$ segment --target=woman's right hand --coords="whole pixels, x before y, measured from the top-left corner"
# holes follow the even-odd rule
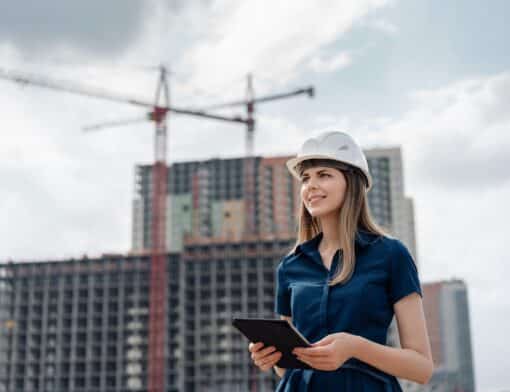
[[[248,349],[251,353],[251,357],[256,366],[259,367],[260,370],[265,372],[272,368],[281,359],[282,353],[276,350],[275,346],[264,347],[264,344],[261,342],[254,343],[250,341]]]

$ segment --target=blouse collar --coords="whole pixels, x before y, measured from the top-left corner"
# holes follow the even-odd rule
[[[297,254],[301,252],[310,255],[318,251],[318,246],[323,236],[323,232],[321,231],[311,239],[304,242],[298,245],[294,253]],[[375,236],[377,235],[361,229],[357,229],[355,236],[355,246],[362,248],[364,248],[370,244]]]

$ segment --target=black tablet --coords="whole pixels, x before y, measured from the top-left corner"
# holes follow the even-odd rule
[[[251,343],[264,342],[264,347],[275,346],[276,350],[282,352],[282,356],[276,366],[283,368],[295,368],[310,369],[311,367],[305,363],[300,361],[291,351],[296,347],[309,347],[311,344],[289,321],[281,319],[236,318],[233,318],[232,325],[238,329]]]

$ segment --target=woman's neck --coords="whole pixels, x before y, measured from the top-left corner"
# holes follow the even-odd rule
[[[335,250],[340,248],[339,235],[339,231],[338,218],[333,219],[325,219],[321,220],[321,225],[323,234],[321,241],[319,245],[320,250],[325,251],[330,251]]]

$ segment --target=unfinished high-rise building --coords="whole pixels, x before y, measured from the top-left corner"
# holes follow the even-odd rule
[[[256,234],[274,234],[285,239],[296,235],[296,216],[300,203],[299,182],[292,177],[284,164],[291,156],[255,157],[254,178],[245,178],[247,158],[213,159],[202,161],[178,162],[171,165],[168,171],[166,242],[167,249],[177,252],[181,250],[184,236],[223,238],[227,241],[239,241],[246,232],[245,222],[252,221],[245,215],[251,211]],[[414,215],[412,199],[405,196],[401,151],[399,147],[364,150],[375,185],[368,194],[369,204],[375,220],[388,231],[402,240],[416,258],[416,249],[414,229]],[[132,252],[149,251],[151,246],[152,198],[152,165],[138,165],[136,169],[132,221]],[[247,209],[247,183],[254,184],[254,209]]]
[[[240,391],[273,391],[279,378],[272,372],[259,372],[250,359],[247,340],[230,325],[233,316],[274,318],[275,269],[281,258],[292,249],[296,239],[296,215],[300,202],[299,185],[285,168],[286,157],[256,157],[254,175],[247,187],[243,159],[216,159],[171,164],[169,168],[167,203],[167,319],[165,337],[165,390],[169,392]],[[130,255],[106,255],[95,258],[1,264],[0,273],[0,391],[104,392],[147,391],[147,355],[151,230],[151,166],[137,166],[136,171],[136,188],[133,206],[133,248]],[[365,151],[375,184],[369,195],[369,204],[377,222],[405,242],[414,255],[415,250],[411,200],[404,195],[401,156],[398,148]],[[255,190],[250,200],[246,201],[245,188]],[[246,223],[254,222],[254,229],[246,230]]]
[[[99,258],[0,264],[0,392],[110,392],[147,391],[147,363],[150,260],[148,256],[105,255]],[[257,371],[247,354],[248,341],[230,325],[233,316],[274,317],[274,272],[280,257],[291,248],[293,242],[268,237],[241,243],[227,243],[214,241],[185,243],[180,254],[169,254],[167,260],[167,327],[165,335],[165,391],[274,391],[277,375]]]

